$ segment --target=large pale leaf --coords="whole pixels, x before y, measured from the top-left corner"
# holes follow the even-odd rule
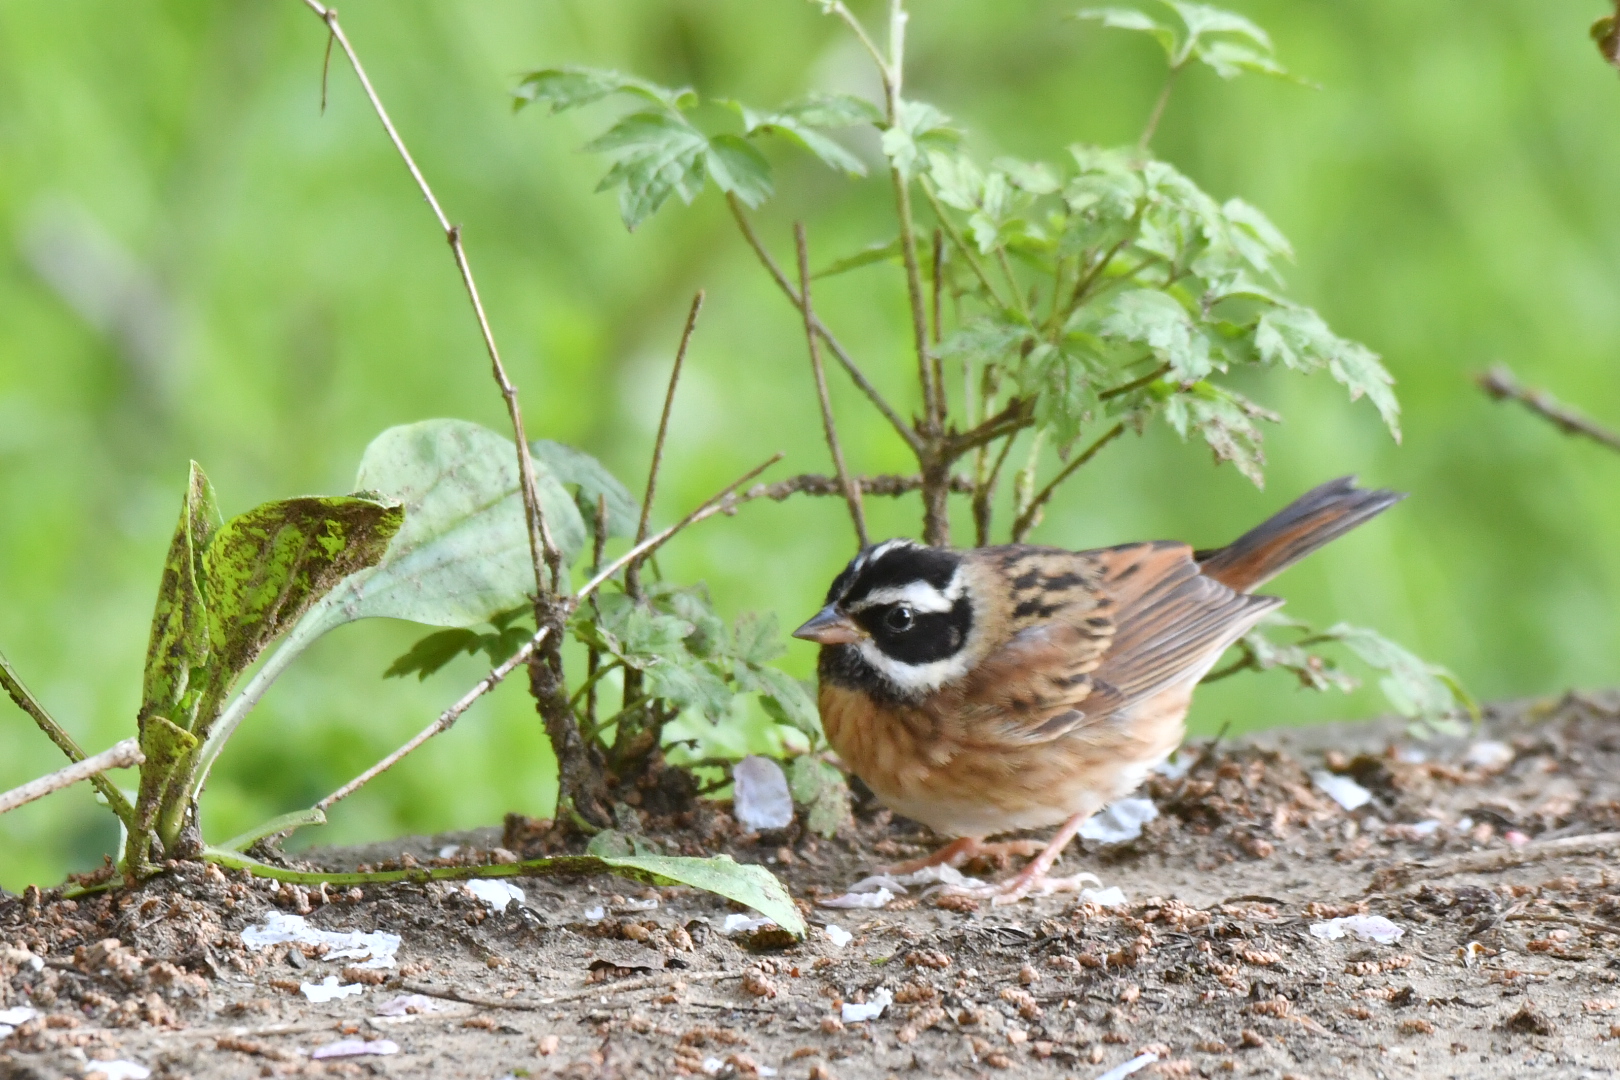
[[[531,453],[538,463],[543,463],[559,483],[576,486],[576,503],[587,526],[594,522],[599,497],[605,501],[607,513],[607,535],[611,537],[630,537],[634,535],[639,521],[639,505],[622,482],[593,456],[563,443],[542,439],[530,441]]]
[[[208,479],[197,462],[192,462],[180,517],[165,564],[153,619],[144,675],[139,723],[144,728],[147,717],[161,715],[187,731],[192,727],[198,698],[206,679],[209,654],[208,622],[202,583],[202,556],[222,522]]]

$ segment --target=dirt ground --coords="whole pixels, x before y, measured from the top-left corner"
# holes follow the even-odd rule
[[[1611,1077],[1620,1069],[1620,693],[1500,707],[1468,738],[1415,743],[1391,723],[1284,731],[1215,747],[1181,778],[1155,777],[1146,790],[1161,812],[1135,841],[1074,846],[1059,870],[1091,870],[1128,898],[1109,909],[1057,896],[991,909],[909,892],[882,911],[815,907],[880,863],[927,849],[930,838],[872,806],[831,842],[797,833],[740,837],[724,812],[706,814],[683,843],[773,865],[813,924],[808,941],[784,948],[723,933],[727,902],[685,889],[650,890],[613,878],[517,880],[527,899],[496,913],[456,882],[309,892],[198,867],[178,869],[138,890],[65,901],[49,893],[0,900],[0,1024],[35,1009],[0,1045],[0,1077],[133,1076],[108,1060],[137,1063],[162,1078],[317,1074],[422,1077],[775,1076],[804,1080],[1018,1075],[1096,1079],[1143,1055],[1157,1055],[1135,1077]],[[394,969],[361,968],[311,947],[244,948],[240,932],[280,910],[328,930],[390,931],[403,937]],[[520,820],[498,829],[305,855],[324,870],[395,860],[508,860],[533,829]],[[1311,926],[1358,912],[1384,916],[1405,932],[1395,944],[1316,937]],[[1359,781],[1374,797],[1354,813],[1341,809],[1309,775],[1323,767]],[[329,975],[362,992],[317,1005],[299,990]],[[346,1039],[395,1053],[315,1060],[310,1053]],[[874,1003],[893,998],[877,1019],[844,1021],[842,1006]]]

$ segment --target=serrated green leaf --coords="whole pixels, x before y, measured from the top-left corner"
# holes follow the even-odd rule
[[[402,677],[415,672],[421,682],[463,653],[473,654],[482,646],[484,636],[466,628],[454,628],[436,632],[420,639],[404,654],[397,658],[384,673],[384,678]]]
[[[934,106],[923,102],[901,101],[894,123],[883,132],[882,149],[894,168],[906,179],[913,179],[922,172],[928,163],[927,155],[930,150],[950,151],[960,142],[960,133],[950,126],[950,119]]]
[[[1150,349],[1156,358],[1171,365],[1171,377],[1179,381],[1201,380],[1212,371],[1209,343],[1185,308],[1173,297],[1153,289],[1134,289],[1118,293],[1100,324],[1101,332],[1106,336],[1143,345]]]
[[[593,531],[598,497],[605,499],[607,514],[607,536],[612,537],[633,537],[639,522],[639,505],[624,484],[593,456],[579,449],[552,440],[540,439],[530,441],[531,455],[544,465],[559,484],[576,486],[576,505],[587,528]]]
[[[1394,380],[1371,349],[1335,335],[1315,311],[1297,306],[1281,306],[1265,312],[1256,323],[1254,345],[1262,359],[1268,362],[1280,362],[1291,369],[1308,372],[1326,366],[1333,378],[1348,388],[1352,402],[1365,394],[1374,405],[1397,443],[1401,438],[1399,423],[1400,406],[1393,392]]]
[[[1055,168],[1043,162],[1028,162],[1013,158],[1001,157],[992,161],[992,167],[1005,175],[1010,183],[1029,194],[1039,196],[1055,194],[1061,190],[1063,185],[1062,179]]]
[[[672,89],[612,70],[570,66],[537,70],[524,77],[514,94],[516,107],[521,108],[528,103],[549,104],[552,115],[592,103],[616,93],[632,94],[674,111],[690,108],[697,103],[697,96],[690,88]]]
[[[773,192],[770,167],[763,155],[743,138],[727,133],[710,138],[705,160],[708,173],[722,191],[736,195],[743,203],[752,208],[760,206]]]
[[[670,703],[680,710],[692,709],[701,713],[712,723],[720,722],[728,717],[736,694],[706,662],[691,657],[683,651],[673,652],[660,657],[643,669],[644,685],[654,697]]]
[[[733,633],[733,654],[738,660],[751,665],[762,665],[786,653],[786,648],[782,641],[778,620],[774,613],[746,613],[738,617]]]
[[[774,134],[786,137],[814,155],[829,167],[854,177],[865,176],[866,165],[840,144],[822,132],[818,128],[840,128],[881,121],[882,113],[866,99],[844,94],[817,94],[791,103],[772,113],[760,113],[734,102],[726,102],[742,116],[746,135]]]
[[[1234,12],[1209,5],[1178,0],[1159,0],[1166,6],[1174,10],[1185,24],[1190,35],[1196,38],[1203,35],[1216,33],[1233,34],[1246,38],[1258,47],[1270,52],[1274,49],[1268,34],[1254,22]]]
[[[1196,58],[1210,67],[1222,78],[1231,80],[1246,72],[1280,78],[1290,78],[1290,73],[1267,54],[1240,43],[1228,41],[1212,41],[1199,44],[1194,51]]]
[[[775,115],[779,117],[790,117],[804,124],[824,128],[841,128],[883,122],[883,113],[879,106],[860,96],[844,93],[812,93],[781,107]]]
[[[143,724],[147,716],[162,715],[187,731],[193,726],[199,699],[208,682],[210,649],[206,603],[204,598],[202,556],[222,522],[212,488],[199,464],[192,462],[181,513],[166,559],[151,628],[138,724]]]
[[[756,667],[747,669],[739,681],[743,688],[759,692],[761,704],[773,721],[795,729],[808,736],[813,745],[821,745],[824,739],[819,713],[811,696],[797,680],[774,667]]]
[[[1191,431],[1197,433],[1209,446],[1218,462],[1230,462],[1248,479],[1258,487],[1263,487],[1264,454],[1261,448],[1262,436],[1254,421],[1260,419],[1276,422],[1279,417],[1226,388],[1205,382],[1197,385],[1188,392],[1175,394],[1164,406],[1166,420],[1185,439]]]
[[[849,789],[842,772],[814,755],[802,755],[793,759],[786,770],[793,801],[806,810],[806,826],[817,835],[831,838],[842,825],[852,818]]]
[[[599,192],[620,188],[621,218],[631,232],[660,207],[672,193],[690,205],[705,184],[704,163],[710,140],[680,116],[667,113],[637,112],[620,119],[612,128],[585,146],[587,151],[608,153],[615,162],[596,187]]]
[[[1341,641],[1369,666],[1387,674],[1380,681],[1380,688],[1398,713],[1433,723],[1459,712],[1466,712],[1478,719],[1479,707],[1452,672],[1442,666],[1430,663],[1372,630],[1341,623],[1328,629],[1325,634]]]

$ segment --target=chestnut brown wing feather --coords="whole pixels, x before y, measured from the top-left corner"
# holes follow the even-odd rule
[[[1094,591],[1055,609],[1046,619],[1017,631],[1005,645],[982,661],[961,690],[960,712],[975,742],[1050,743],[1084,727],[1095,725],[1187,677],[1199,664],[1206,664],[1281,600],[1240,594],[1200,574],[1189,545],[1150,542],[1072,555],[1096,584]]]

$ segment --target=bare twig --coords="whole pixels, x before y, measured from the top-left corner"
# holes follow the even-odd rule
[[[1611,855],[1620,850],[1620,832],[1607,832],[1528,843],[1521,847],[1458,854],[1427,863],[1410,862],[1381,871],[1380,878],[1396,882],[1410,882],[1467,873],[1486,873],[1553,858],[1599,855]]]
[[[956,249],[963,257],[997,308],[1009,311],[1013,310],[1011,305],[1003,301],[975,252],[946,213],[928,179],[924,177],[920,182],[920,187],[929,203],[936,220]]]
[[[0,653],[0,684],[15,703],[30,716],[53,743],[57,745],[72,762],[83,762],[87,755],[70,733],[57,722],[27,688],[4,655]],[[98,773],[90,777],[92,782],[120,819],[127,821],[133,817],[133,809],[126,798],[104,777]]]
[[[1087,463],[1106,445],[1124,433],[1125,427],[1123,422],[1117,423],[1065,466],[1030,502],[1016,520],[1012,532],[1012,542],[1017,543],[1025,539],[1030,531],[1039,521],[1043,507],[1048,502],[1059,486],[1081,467]]]
[[[745,492],[745,498],[750,499],[763,497],[780,502],[796,494],[816,496],[843,496],[843,489],[838,478],[817,474],[802,474],[767,485],[757,485]],[[917,474],[908,475],[881,474],[852,478],[865,496],[896,497],[921,490],[924,478]],[[971,478],[954,474],[950,481],[951,492],[958,494],[971,494],[973,490]]]
[[[315,0],[302,0],[327,25],[330,36],[342,48],[381,124],[433,213],[448,242],[474,312],[491,364],[493,376],[506,404],[515,438],[522,498],[524,503],[538,596],[554,593],[561,574],[561,555],[552,538],[544,518],[517,393],[506,373],[461,240],[460,228],[451,223],[393,123],[358,56],[339,23],[336,10]]]
[[[679,343],[670,376],[651,460],[635,541],[639,543],[646,538],[674,400],[690,342],[706,295],[701,289],[694,296]],[[640,561],[628,564],[626,568],[626,589],[633,597],[640,594]]]
[[[799,288],[810,361],[820,406],[825,437],[833,460],[834,467],[848,507],[860,547],[866,548],[868,540],[860,489],[850,476],[837,434],[817,337],[811,292],[807,240],[802,222],[796,222],[794,228],[799,274]]]
[[[508,659],[496,667],[434,721],[406,743],[358,776],[315,804],[315,808],[324,811],[353,793],[380,774],[387,771],[409,754],[433,737],[449,729],[478,699],[491,690],[520,666],[524,664],[546,638],[551,628],[545,626]]]
[[[135,737],[124,740],[103,752],[76,762],[55,772],[0,794],[0,815],[65,787],[96,776],[109,769],[124,768],[140,764],[146,760]]]
[[[937,347],[942,341],[942,302],[944,259],[944,240],[941,228],[936,227],[932,236],[931,293],[932,342],[936,347],[934,355],[936,383],[943,385],[943,373]]]
[[[1502,365],[1498,365],[1476,376],[1476,382],[1494,401],[1514,400],[1546,419],[1565,434],[1584,436],[1614,450],[1620,450],[1620,434],[1598,424],[1558,401],[1547,392],[1523,386],[1508,368]]]
[[[886,100],[890,93],[890,75],[888,61],[861,23],[855,17],[841,0],[812,0],[822,7],[825,13],[835,15],[848,25],[874,61],[882,81]]]
[[[814,322],[816,332],[830,349],[851,378],[913,451],[920,454],[924,448],[922,440],[888,403],[855,363],[846,350],[818,318]],[[761,241],[748,218],[744,207],[734,194],[727,193],[727,201],[741,232],[761,263],[793,306],[803,312],[802,298]]]
[[[1002,410],[967,432],[951,435],[948,439],[942,455],[952,461],[970,451],[986,445],[1004,436],[1015,434],[1034,423],[1034,399],[1013,398]]]
[[[994,494],[999,482],[999,478],[1015,440],[1014,434],[1009,433],[1005,440],[992,468],[974,484],[972,509],[975,526],[976,544],[981,547],[990,544]]]

